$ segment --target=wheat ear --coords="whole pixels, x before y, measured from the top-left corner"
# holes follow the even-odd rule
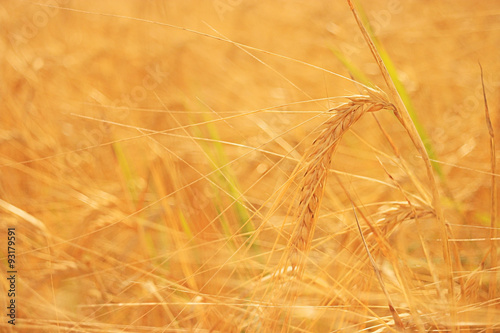
[[[297,211],[297,219],[290,241],[288,261],[294,271],[301,273],[304,265],[304,255],[309,251],[327,178],[333,155],[341,139],[351,126],[355,123],[367,112],[374,112],[383,109],[395,110],[394,106],[389,102],[384,93],[380,91],[369,89],[367,95],[360,95],[348,97],[349,101],[333,109],[336,114],[327,122],[323,130],[313,143],[311,148],[306,155],[304,176],[300,184],[299,205]]]
[[[262,328],[264,332],[276,332],[277,320],[282,307],[277,304],[286,305],[287,311],[282,331],[286,331],[290,320],[290,311],[297,297],[298,283],[302,280],[306,258],[311,246],[312,240],[331,163],[332,157],[342,137],[365,113],[378,111],[384,109],[396,111],[395,107],[389,102],[385,94],[380,90],[368,89],[366,95],[358,95],[346,97],[348,101],[331,110],[334,114],[331,119],[326,122],[323,129],[303,158],[302,177],[299,183],[298,205],[294,215],[296,219],[285,253],[273,276],[278,288],[273,289],[271,299],[272,306],[265,317]]]

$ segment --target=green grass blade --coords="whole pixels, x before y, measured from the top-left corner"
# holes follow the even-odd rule
[[[369,86],[374,87],[369,78],[355,65],[339,50],[333,47],[330,47],[330,49],[334,54],[339,61],[344,65],[350,73],[353,78],[357,81],[361,83]]]
[[[218,194],[222,190],[226,192],[228,196],[232,198],[234,202],[231,209],[236,217],[238,225],[241,229],[241,233],[250,235],[255,229],[251,221],[250,214],[240,198],[244,197],[239,189],[239,185],[229,165],[230,163],[219,135],[215,125],[209,122],[209,118],[205,117],[204,121],[207,121],[206,128],[208,132],[208,137],[213,141],[209,143],[200,143],[202,148],[212,162],[217,170],[211,178],[218,187],[214,186],[214,190],[217,194],[214,203],[219,213],[223,211],[222,206],[222,200]],[[228,231],[228,227],[223,224],[228,222],[221,216],[221,222],[224,230]],[[196,134],[202,135],[201,132]]]
[[[124,151],[121,144],[118,142],[112,144],[112,147],[119,165],[120,169],[123,173],[128,190],[134,203],[137,204],[138,200],[138,196],[137,189],[135,183],[135,177],[133,172],[127,159]]]
[[[423,142],[428,155],[431,161],[431,164],[442,181],[445,181],[444,174],[439,164],[432,161],[433,160],[437,160],[437,158],[430,139],[424,127],[418,118],[417,114],[410,97],[406,89],[399,78],[396,67],[390,56],[376,36],[367,16],[362,7],[359,1],[355,1],[360,17],[376,47],[384,64],[388,71],[390,76],[393,81],[400,96],[407,109],[419,135]]]
[[[193,238],[193,234],[190,227],[189,228],[189,224],[184,215],[181,210],[180,212],[179,210],[179,217],[181,224],[181,226],[185,234],[191,239]]]

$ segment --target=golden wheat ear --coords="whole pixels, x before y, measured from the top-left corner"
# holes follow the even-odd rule
[[[278,288],[274,289],[271,304],[284,304],[284,307],[273,307],[267,317],[271,323],[268,327],[271,332],[277,324],[276,319],[280,315],[276,313],[278,308],[288,308],[285,323],[290,317],[290,311],[297,297],[298,284],[302,278],[307,257],[310,250],[330,167],[333,156],[344,134],[367,112],[374,112],[384,109],[395,112],[395,107],[389,101],[386,95],[381,90],[368,89],[364,95],[356,95],[345,97],[348,101],[330,110],[334,115],[325,123],[324,127],[309,149],[301,160],[302,166],[299,170],[303,170],[303,175],[299,183],[298,205],[295,209],[294,218],[295,218],[294,227],[285,252],[273,275]]]
[[[395,109],[383,92],[377,90],[369,89],[366,95],[358,95],[347,97],[349,101],[333,109],[334,114],[330,120],[325,123],[325,127],[320,134],[314,141],[304,160],[304,173],[300,185],[299,204],[296,211],[296,220],[294,229],[289,244],[288,263],[294,271],[301,272],[304,264],[304,258],[310,248],[324,190],[333,155],[343,135],[367,112],[373,112],[385,109],[394,111]]]

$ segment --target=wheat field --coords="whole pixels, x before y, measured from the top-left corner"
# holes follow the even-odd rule
[[[500,65],[500,6],[497,2],[388,0],[364,1],[324,1],[244,0],[132,1],[13,0],[0,2],[1,37],[0,86],[0,255],[2,259],[1,332],[500,332],[498,176]]]

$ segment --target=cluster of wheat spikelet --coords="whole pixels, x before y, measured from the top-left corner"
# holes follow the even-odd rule
[[[310,249],[331,162],[334,154],[343,136],[365,113],[378,111],[383,109],[395,112],[396,110],[393,104],[389,102],[385,94],[381,90],[367,89],[366,95],[357,95],[346,97],[349,101],[330,110],[335,114],[324,124],[324,128],[314,141],[302,160],[304,165],[300,170],[304,173],[299,183],[299,198],[294,217],[294,227],[282,260],[278,266],[274,275],[275,281],[278,287],[273,290],[272,302],[273,306],[266,316],[270,325],[263,328],[270,332],[275,330],[281,309],[287,308],[289,312],[297,296],[298,285],[303,275],[307,255]],[[289,317],[288,313],[285,320],[285,327]]]
[[[324,129],[314,141],[310,150],[306,153],[305,164],[305,170],[300,185],[299,204],[296,215],[297,219],[291,238],[288,254],[288,264],[300,274],[303,268],[305,255],[310,248],[324,190],[333,155],[342,137],[365,113],[378,111],[383,109],[395,111],[394,106],[388,101],[386,96],[381,91],[369,89],[367,95],[359,95],[347,97],[349,101],[331,110],[336,113],[325,125]]]
[[[396,227],[398,225],[406,221],[414,220],[418,220],[435,217],[434,212],[429,208],[425,208],[417,205],[405,203],[398,203],[387,207],[381,208],[377,213],[378,220],[377,218],[376,224],[382,229],[383,233],[386,237],[390,236]]]

